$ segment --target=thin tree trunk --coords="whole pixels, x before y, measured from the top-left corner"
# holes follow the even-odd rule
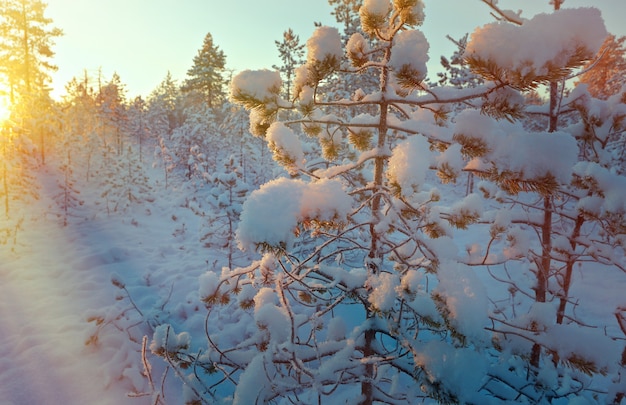
[[[375,332],[372,328],[365,331],[364,338],[365,338],[363,354],[365,361],[365,373],[364,378],[361,384],[361,392],[363,400],[359,405],[369,405],[373,404],[374,397],[373,392],[373,384],[372,384],[374,373],[374,365],[368,360],[375,354],[372,348],[375,338]]]
[[[574,257],[570,257],[567,262],[562,284],[563,292],[560,298],[559,305],[557,312],[557,316],[556,320],[557,324],[562,324],[564,318],[565,310],[568,300],[573,270],[574,265],[576,261]],[[576,240],[580,234],[581,228],[584,222],[584,217],[580,214],[577,218],[570,240],[570,245],[572,249],[572,253],[575,250],[577,245]]]
[[[537,269],[537,280],[535,301],[542,303],[546,302],[547,289],[549,274],[551,266],[551,254],[552,246],[551,242],[552,228],[552,196],[544,196],[544,217],[541,231],[542,249],[541,259]],[[549,118],[549,126],[548,131],[552,132],[556,131],[558,122],[557,99],[558,93],[558,83],[554,81],[550,83]],[[535,368],[539,367],[541,355],[541,346],[536,343],[532,346],[530,362]],[[554,10],[559,10],[563,0],[553,0]]]
[[[377,156],[374,162],[374,183],[371,210],[371,221],[369,225],[369,231],[371,240],[367,263],[367,267],[370,275],[375,275],[380,273],[380,267],[382,263],[382,255],[380,247],[381,238],[380,231],[375,228],[380,222],[382,199],[381,192],[383,187],[384,173],[387,157],[380,155],[386,146],[388,125],[387,124],[388,104],[385,99],[386,89],[388,85],[388,77],[389,73],[387,69],[383,67],[380,86],[383,96],[380,106],[380,114],[378,130],[377,149]],[[365,343],[364,341],[363,356],[366,362],[365,369],[365,373],[361,387],[361,393],[363,397],[362,405],[371,405],[373,402],[373,388],[372,384],[374,373],[373,365],[369,362],[369,358],[374,355],[373,345],[376,337],[376,331],[372,329],[367,329],[364,333]],[[367,309],[367,318],[370,319],[375,316],[372,312]],[[391,52],[387,49],[385,57],[388,61]]]

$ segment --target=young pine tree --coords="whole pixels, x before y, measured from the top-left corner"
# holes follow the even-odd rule
[[[190,92],[200,96],[207,107],[211,108],[216,107],[223,101],[225,94],[225,86],[226,82],[224,76],[226,58],[222,50],[218,46],[214,44],[212,35],[209,33],[204,37],[203,45],[193,60],[193,65],[187,72],[188,77],[183,84],[182,89],[183,92]]]
[[[605,336],[582,328],[571,308],[572,297],[564,289],[568,261],[584,256],[620,270],[624,254],[608,255],[624,240],[620,229],[592,227],[577,231],[577,219],[582,209],[598,208],[586,195],[598,197],[609,188],[615,197],[621,181],[603,168],[579,164],[580,141],[598,128],[566,132],[553,126],[538,132],[528,132],[524,124],[524,93],[561,80],[592,57],[606,34],[596,9],[576,9],[525,20],[521,28],[502,23],[485,25],[474,33],[464,54],[471,68],[486,81],[474,88],[426,87],[425,81],[428,43],[417,27],[423,19],[422,2],[367,0],[359,10],[362,33],[353,33],[344,49],[338,30],[320,26],[307,42],[307,62],[295,72],[293,101],[280,97],[281,79],[277,71],[243,71],[231,82],[231,98],[250,110],[251,132],[266,141],[276,161],[289,173],[254,190],[244,204],[236,237],[241,248],[260,251],[261,258],[242,268],[224,268],[221,274],[207,272],[200,280],[200,294],[207,307],[206,342],[192,348],[173,332],[164,340],[166,325],[156,334],[151,348],[182,370],[193,365],[186,379],[195,401],[216,402],[223,398],[237,404],[279,401],[298,403],[412,403],[432,398],[442,403],[547,402],[579,398],[612,397],[592,384],[606,372],[619,381],[621,346],[616,336]],[[433,168],[445,189],[465,171],[474,173],[484,179],[479,188],[488,201],[476,194],[452,201],[433,185]],[[321,91],[327,81],[358,71],[379,80],[375,92],[354,88],[349,97],[337,99],[337,93]],[[481,267],[503,282],[504,290],[489,291],[472,269]],[[479,230],[465,249],[455,245],[469,226]],[[597,210],[621,221],[622,203]],[[557,309],[563,297],[571,322],[557,321]],[[282,122],[282,109],[298,110],[300,117]],[[553,102],[545,110],[551,123],[558,122]],[[539,31],[546,35],[539,53],[534,39]],[[470,107],[453,116],[452,108],[466,101]],[[589,30],[582,36],[575,29],[584,21]],[[303,159],[311,149],[322,151],[316,158]],[[588,149],[599,153],[602,136]],[[603,343],[600,351],[591,350],[595,338]],[[514,13],[502,12],[502,16],[520,23]],[[510,292],[506,307],[500,300]],[[511,280],[492,272],[496,268]],[[197,369],[209,371],[205,379]]]
[[[194,384],[196,394],[221,396],[223,380],[235,385],[233,403],[260,403],[282,398],[294,402],[316,403],[352,401],[365,404],[410,402],[430,396],[445,401],[480,401],[481,373],[454,378],[451,372],[469,362],[482,371],[488,366],[478,353],[490,347],[483,328],[488,304],[471,269],[457,262],[451,239],[452,225],[464,228],[479,217],[478,197],[473,195],[451,207],[435,206],[441,194],[425,180],[432,164],[445,176],[462,167],[444,149],[453,139],[443,126],[447,104],[488,96],[505,86],[495,82],[466,91],[429,91],[424,84],[429,45],[417,27],[423,20],[423,3],[413,1],[378,2],[366,2],[360,10],[361,27],[370,40],[359,33],[352,34],[345,51],[338,30],[320,26],[307,42],[307,62],[296,71],[293,102],[280,97],[282,82],[277,71],[243,71],[231,82],[231,98],[251,110],[251,133],[265,139],[276,161],[292,175],[265,183],[245,201],[237,233],[240,248],[261,251],[262,258],[243,268],[225,268],[221,275],[210,272],[202,277],[200,293],[208,309],[206,346],[194,364],[215,374]],[[370,95],[355,87],[350,98],[337,99],[335,94],[319,91],[327,79],[344,74],[367,72],[379,85]],[[317,158],[305,163],[300,130],[304,131],[322,152]],[[156,338],[152,348],[160,353],[171,346],[173,358],[181,358],[180,348]],[[299,119],[278,122],[282,108],[300,112]],[[365,107],[374,114],[360,113]]]
[[[489,244],[484,252],[468,249],[469,259],[474,254],[486,264],[494,278],[508,285],[511,305],[498,305],[492,318],[498,349],[505,352],[511,348],[526,353],[528,361],[518,373],[526,375],[526,380],[542,381],[542,373],[548,370],[559,377],[524,393],[528,400],[535,402],[550,401],[560,396],[592,398],[602,374],[608,371],[619,374],[621,345],[614,343],[618,338],[588,327],[595,319],[581,320],[575,305],[593,305],[572,294],[575,267],[584,272],[622,273],[625,264],[619,240],[625,221],[625,208],[612,206],[610,200],[625,181],[616,168],[615,142],[624,129],[618,105],[625,100],[620,94],[608,102],[592,99],[582,86],[564,98],[566,81],[595,54],[606,34],[599,12],[593,9],[559,9],[560,1],[554,1],[555,12],[521,21],[491,5],[508,22],[488,25],[473,32],[466,55],[469,65],[489,80],[506,82],[523,96],[545,85],[550,97],[546,106],[521,109],[506,122],[494,123],[475,112],[465,111],[456,117],[455,139],[462,145],[461,153],[471,160],[467,166],[487,181],[478,186],[487,196],[501,205],[489,230]],[[546,128],[525,125],[517,119],[545,116]],[[503,240],[514,241],[513,249],[504,249],[501,257],[491,249]],[[499,40],[516,45],[514,53],[489,45]],[[597,350],[588,350],[570,343],[594,340]],[[492,265],[518,255],[519,262],[498,268]],[[588,31],[583,35],[571,28],[577,25],[576,21],[584,21]],[[542,53],[532,49],[532,39],[542,36]],[[608,299],[607,316],[620,306]],[[606,401],[613,402],[614,393],[604,391]]]
[[[284,96],[286,100],[291,100],[291,83],[295,73],[295,69],[303,63],[304,50],[305,44],[301,44],[300,41],[299,36],[294,34],[292,29],[290,28],[283,33],[283,42],[275,41],[279,54],[280,58],[283,62],[283,66],[274,66],[272,67],[285,76],[286,80],[284,84]]]

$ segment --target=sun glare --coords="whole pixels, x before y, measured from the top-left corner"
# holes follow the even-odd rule
[[[9,118],[11,113],[10,104],[9,99],[5,96],[0,95],[0,123],[3,122]]]

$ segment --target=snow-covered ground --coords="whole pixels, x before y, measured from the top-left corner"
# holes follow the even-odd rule
[[[223,253],[206,248],[201,240],[205,219],[188,207],[198,205],[191,190],[166,189],[156,181],[161,174],[152,173],[152,198],[121,213],[107,214],[106,209],[98,203],[97,190],[83,189],[84,205],[75,209],[68,225],[63,226],[51,197],[45,193],[55,181],[54,174],[42,172],[39,177],[41,183],[40,200],[13,216],[11,220],[1,219],[0,256],[0,405],[42,404],[152,404],[156,395],[164,394],[167,404],[182,403],[180,383],[172,371],[163,378],[166,367],[163,360],[146,351],[146,359],[152,369],[154,389],[145,374],[142,359],[142,338],[146,335],[149,343],[156,326],[163,323],[171,324],[176,330],[202,333],[206,313],[198,297],[198,277],[209,269],[219,271],[225,259]],[[600,268],[596,272],[586,265],[586,269],[576,269],[571,293],[579,299],[579,317],[589,324],[606,330],[609,335],[618,336],[619,332],[614,319],[614,308],[626,305],[620,273]],[[459,232],[459,240],[473,241],[471,232]],[[501,285],[494,284],[490,292],[503,290]],[[483,281],[493,280],[486,274],[478,274]],[[15,218],[25,218],[19,224]]]
[[[162,193],[160,200],[151,205],[142,205],[121,215],[108,216],[102,206],[95,205],[93,196],[82,194],[86,204],[78,208],[66,227],[52,212],[56,210],[45,186],[54,183],[53,175],[41,173],[41,199],[12,217],[25,218],[18,224],[18,220],[0,220],[3,243],[0,247],[0,405],[42,404],[136,404],[151,403],[150,395],[141,395],[149,386],[141,359],[141,340],[143,335],[151,337],[151,328],[136,311],[141,310],[145,318],[157,322],[154,318],[170,315],[182,322],[201,310],[185,296],[196,291],[196,278],[211,265],[204,249],[196,249],[200,244],[196,233],[198,221],[190,211],[173,200],[181,195],[171,191]],[[126,290],[114,285],[112,279],[125,283]],[[173,318],[167,322],[178,323]]]
[[[131,403],[125,396],[127,387],[111,377],[106,367],[115,351],[114,346],[99,351],[84,343],[88,338],[89,324],[87,320],[89,312],[109,305],[114,296],[114,288],[108,280],[112,262],[123,258],[113,256],[110,246],[116,243],[116,237],[108,233],[111,229],[99,229],[91,222],[63,227],[55,220],[45,219],[42,214],[24,221],[16,237],[16,245],[11,241],[1,247],[0,282],[0,403],[8,405],[38,404],[110,404],[114,397],[116,403]],[[35,212],[44,212],[43,201],[30,208]]]

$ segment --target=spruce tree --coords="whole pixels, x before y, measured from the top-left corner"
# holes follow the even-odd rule
[[[225,87],[226,81],[224,76],[226,59],[225,54],[218,46],[214,44],[212,35],[209,33],[204,37],[203,45],[193,60],[193,65],[187,72],[188,77],[183,84],[182,89],[185,92],[191,92],[201,97],[204,103],[210,108],[216,107],[223,99],[225,95]]]

